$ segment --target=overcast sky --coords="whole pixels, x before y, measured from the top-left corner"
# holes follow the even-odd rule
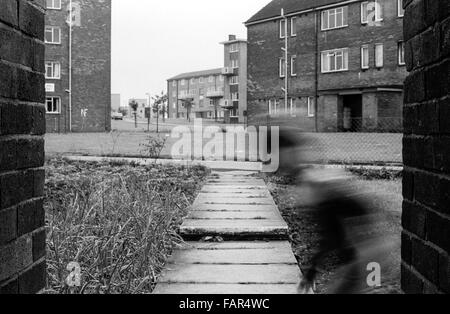
[[[229,34],[235,34],[240,38],[246,38],[246,27],[242,24],[271,0],[165,0],[161,1],[149,0],[112,0],[113,9],[112,20],[112,93],[121,93],[122,103],[130,98],[146,98],[145,93],[157,94],[166,89],[166,79],[181,73],[219,67],[223,66],[223,46],[218,43],[225,40]]]

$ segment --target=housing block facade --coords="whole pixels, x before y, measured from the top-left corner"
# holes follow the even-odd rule
[[[45,287],[46,275],[45,246],[46,248],[45,219],[43,203],[45,173],[43,168],[44,162],[45,106],[44,80],[44,1],[0,0],[0,294],[31,294],[39,292]]]
[[[47,132],[103,132],[111,130],[111,0],[98,1],[94,0],[72,0],[72,27],[70,27],[70,0],[46,0],[45,40],[46,46],[45,66],[46,72],[46,84]]]
[[[226,123],[242,123],[246,122],[247,100],[247,44],[246,40],[236,38],[236,35],[230,35],[227,41],[220,43],[224,45],[224,67],[215,69],[186,73],[174,77],[168,80],[169,116],[173,118],[193,118],[214,119],[222,121]],[[192,101],[192,108],[186,108],[185,104],[187,99]]]
[[[406,76],[404,46],[402,29],[404,12],[401,0],[349,1],[324,0],[320,1],[306,1],[284,0],[272,2],[249,20],[246,24],[248,31],[248,117],[250,125],[261,125],[270,124],[274,117],[282,115],[294,126],[306,131],[332,132],[341,131],[402,131],[403,82]],[[287,59],[285,50],[287,46]]]
[[[405,122],[403,192],[404,197],[402,222],[403,226],[402,241],[402,288],[405,293],[417,294],[424,293],[450,293],[450,122],[450,0],[410,0],[405,2],[406,7],[405,20],[406,62],[410,73],[405,82],[405,97],[404,118]]]

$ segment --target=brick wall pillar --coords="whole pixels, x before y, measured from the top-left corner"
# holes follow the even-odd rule
[[[44,163],[45,102],[44,79],[44,0],[0,0],[0,293],[36,293],[44,288],[46,267],[45,260],[45,239],[43,201],[44,171],[42,167]]]
[[[450,292],[450,265],[449,261],[450,243],[450,69],[450,0],[404,0],[406,10],[404,22],[404,35],[406,42],[406,52],[407,66],[410,73],[405,83],[404,125],[405,129],[404,144],[404,192],[402,250],[402,288],[407,293],[421,293]]]

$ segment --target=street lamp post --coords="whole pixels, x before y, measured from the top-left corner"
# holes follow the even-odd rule
[[[146,96],[148,96],[148,105],[149,111],[147,119],[148,117],[148,132],[150,133],[151,116],[152,107],[151,106],[151,97],[150,93],[146,93]]]

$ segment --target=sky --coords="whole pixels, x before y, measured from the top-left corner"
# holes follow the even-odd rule
[[[160,1],[152,0],[112,0],[112,93],[121,94],[122,104],[127,104],[130,98],[147,98],[146,93],[153,95],[159,94],[167,89],[167,79],[181,73],[223,67],[223,46],[218,43],[227,40],[229,34],[234,34],[241,38],[246,38],[246,28],[243,23],[267,4],[271,0],[164,0]]]

